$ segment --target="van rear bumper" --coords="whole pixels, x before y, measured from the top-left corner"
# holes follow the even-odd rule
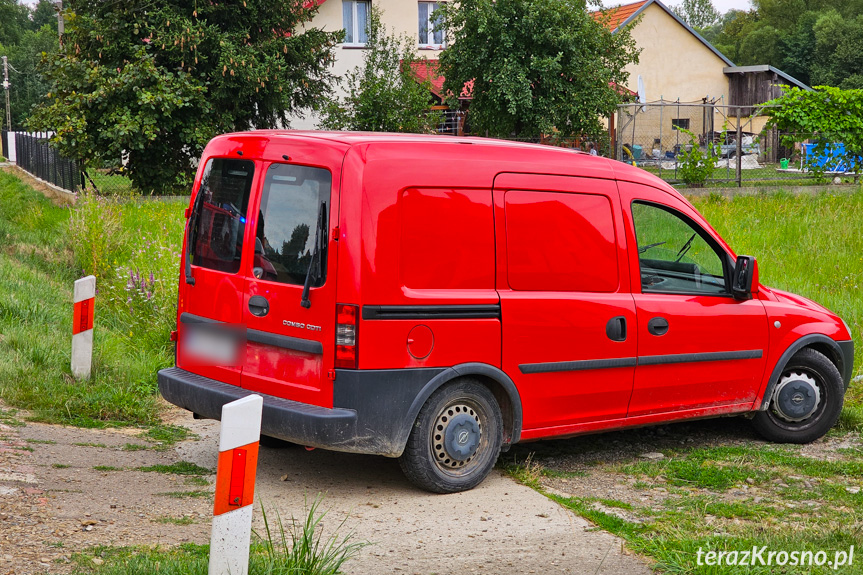
[[[387,448],[388,441],[363,439],[357,435],[357,414],[355,410],[342,408],[330,409],[306,404],[259,393],[263,398],[263,408],[261,433],[303,445],[324,448],[332,450],[389,455],[392,447]],[[158,382],[160,393],[169,402],[207,418],[221,419],[222,405],[249,395],[254,392],[207,378],[176,367],[158,371]]]

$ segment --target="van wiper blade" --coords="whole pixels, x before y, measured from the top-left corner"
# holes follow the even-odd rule
[[[692,235],[688,240],[682,247],[678,253],[675,262],[679,262],[686,254],[689,250],[693,241],[697,234],[697,232],[692,234]]]
[[[196,223],[197,216],[204,194],[204,188],[202,184],[197,195],[189,218],[186,242],[185,267],[185,283],[191,285],[195,285],[195,279],[192,275],[191,269],[192,249],[192,241],[193,229]]]
[[[322,226],[322,218],[325,214],[326,207],[325,202],[321,202],[318,213],[317,218],[315,233],[314,247],[306,274],[301,300],[301,306],[308,309],[311,306],[309,297],[311,274],[320,251],[320,234]],[[319,271],[318,280],[321,275]]]

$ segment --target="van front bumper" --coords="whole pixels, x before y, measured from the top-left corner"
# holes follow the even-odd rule
[[[308,446],[326,448],[331,450],[370,453],[379,453],[364,448],[357,439],[357,411],[349,409],[328,409],[259,393],[263,398],[263,407],[261,429],[262,434]],[[203,417],[220,420],[223,405],[252,394],[252,391],[210,379],[175,367],[158,371],[158,383],[160,392],[167,401]]]

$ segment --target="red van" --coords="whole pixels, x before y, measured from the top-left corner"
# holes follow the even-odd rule
[[[165,399],[202,417],[219,418],[223,404],[254,392],[264,396],[262,434],[307,446],[396,457],[412,483],[436,493],[474,488],[489,473],[501,451],[518,442],[689,419],[744,414],[771,441],[803,443],[820,438],[838,419],[852,371],[853,345],[849,329],[839,317],[810,300],[759,285],[755,258],[736,254],[680,194],[656,177],[625,164],[564,149],[483,139],[387,134],[259,131],[217,136],[204,151],[191,200],[180,279],[176,367],[159,372],[159,388]]]

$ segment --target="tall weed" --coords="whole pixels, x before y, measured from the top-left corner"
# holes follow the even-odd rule
[[[120,205],[114,200],[105,198],[90,192],[82,192],[78,197],[69,222],[69,237],[77,267],[86,275],[92,274],[101,279],[108,277],[112,274],[112,263],[125,248],[125,236],[122,224]]]
[[[288,575],[297,574],[320,575],[335,575],[341,572],[342,565],[357,554],[370,543],[352,541],[354,533],[350,532],[344,535],[340,533],[347,520],[347,515],[331,534],[324,538],[322,522],[327,513],[318,511],[324,496],[318,494],[306,508],[305,520],[301,523],[292,518],[290,526],[286,528],[277,512],[276,521],[272,528],[263,505],[261,507],[265,529],[265,536],[257,535],[261,539],[264,551],[252,572],[270,575]]]

